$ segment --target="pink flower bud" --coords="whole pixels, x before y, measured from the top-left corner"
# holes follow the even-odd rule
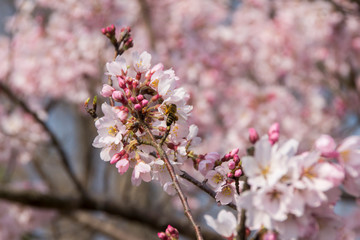
[[[142,108],[143,107],[144,107],[148,104],[148,100],[145,99],[141,101]]]
[[[163,232],[159,232],[158,235],[158,237],[162,240],[168,240],[171,238],[167,238],[169,237]]]
[[[233,161],[234,161],[236,165],[240,162],[240,159],[238,155],[235,155],[233,159]]]
[[[134,108],[136,111],[141,111],[142,107],[140,104],[136,104],[135,103]]]
[[[229,160],[228,165],[229,170],[231,170],[235,169],[236,165],[234,161],[230,161]]]
[[[269,140],[271,144],[272,145],[276,143],[278,141],[279,137],[279,133],[278,132],[274,132],[270,134],[269,135]]]
[[[130,98],[132,93],[130,89],[126,88],[127,89],[123,89],[125,90],[125,94],[127,98]]]
[[[137,102],[136,98],[132,96],[132,97],[129,98],[132,103],[137,103]]]
[[[111,86],[107,84],[103,84],[103,87],[100,93],[103,97],[111,97],[113,92],[116,91],[114,90],[116,89]]]
[[[115,91],[112,93],[112,97],[115,101],[119,102],[123,102],[124,100],[124,96],[122,92],[120,91]]]
[[[322,135],[321,137],[317,139],[315,143],[315,147],[317,150],[321,152],[323,157],[337,157],[338,154],[335,149],[336,149],[336,144],[334,140],[331,136],[327,135]]]
[[[102,28],[101,31],[105,36],[106,33],[106,28]]]
[[[160,95],[158,94],[154,96],[151,98],[151,101],[155,102],[156,101],[160,98]]]
[[[122,156],[123,155],[119,153],[115,153],[117,154],[114,154],[110,161],[110,164],[114,164],[120,160]]]
[[[229,178],[231,178],[235,175],[231,172],[230,172],[226,174],[228,175],[226,176]]]
[[[240,177],[242,174],[242,170],[241,169],[237,169],[234,174],[235,177]]]
[[[138,101],[140,101],[141,102],[144,98],[144,96],[140,94],[137,96]]]
[[[132,84],[133,89],[134,89],[138,86],[139,82],[137,81],[133,81]]]
[[[275,123],[269,128],[268,135],[272,135],[270,134],[277,132],[275,133],[279,133],[280,131],[280,127],[279,123],[275,122],[277,123]]]
[[[118,83],[119,87],[123,89],[126,88],[126,84],[125,80],[121,77],[120,76],[116,79],[118,79]]]
[[[254,128],[251,128],[247,131],[249,131],[249,141],[253,144],[254,144],[259,140],[259,136],[257,132]]]
[[[265,233],[262,238],[264,240],[277,240],[277,236],[276,233],[272,232],[273,231],[269,231]]]
[[[230,157],[233,158],[235,154],[237,154],[239,152],[239,148],[237,148],[233,149],[230,153]]]
[[[170,237],[178,239],[176,238],[179,238],[179,234],[178,230],[170,225],[169,224],[166,230],[166,232]]]

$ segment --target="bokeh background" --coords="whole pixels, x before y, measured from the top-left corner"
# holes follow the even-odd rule
[[[197,124],[203,141],[197,152],[202,153],[217,151],[222,154],[234,148],[246,149],[248,128],[254,127],[262,136],[273,122],[280,122],[282,139],[294,138],[300,141],[302,150],[312,148],[314,141],[322,134],[329,134],[339,141],[346,136],[358,133],[360,116],[360,3],[355,0],[184,0],[180,1],[170,0],[65,0],[59,1],[37,0],[0,0],[0,209],[0,239],[156,239],[156,232],[165,230],[167,223],[174,223],[182,233],[192,239],[177,199],[169,197],[155,184],[143,184],[137,188],[132,187],[129,176],[119,176],[115,168],[100,160],[98,151],[91,146],[96,133],[93,121],[82,107],[85,99],[98,95],[104,80],[104,64],[113,59],[113,50],[108,41],[101,33],[101,28],[113,24],[119,28],[131,26],[134,48],[124,54],[129,57],[132,51],[149,51],[152,55],[152,64],[162,62],[166,68],[173,68],[180,79],[179,83],[191,94],[190,102],[194,107],[191,122]],[[215,201],[189,185],[189,200],[197,219],[203,222],[203,214],[217,211]],[[86,191],[100,202],[82,202],[79,189],[73,181],[74,176]],[[350,214],[353,200],[344,195],[344,204],[337,207],[340,214]],[[205,239],[217,239],[204,225],[208,235]],[[48,207],[46,211],[30,207],[35,205]],[[53,197],[41,204],[39,202],[44,196]],[[35,200],[29,202],[29,196],[34,193],[43,195],[34,195]],[[17,200],[9,201],[10,194],[15,194]],[[102,207],[106,201],[111,201],[110,207]]]

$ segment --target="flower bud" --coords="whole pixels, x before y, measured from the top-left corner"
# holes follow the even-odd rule
[[[238,155],[236,155],[233,157],[233,161],[234,161],[236,165],[240,162],[240,159]]]
[[[271,144],[272,145],[276,143],[278,141],[279,137],[279,133],[278,132],[274,132],[270,134],[269,135],[269,140]]]
[[[111,97],[113,92],[116,91],[114,90],[116,89],[111,86],[107,84],[103,84],[103,87],[100,93],[103,97]]]
[[[231,172],[227,173],[227,175],[228,178],[233,178],[234,176],[235,175]]]
[[[121,77],[116,78],[118,79],[118,83],[119,87],[123,89],[126,88],[126,84],[125,80]]]
[[[131,90],[127,88],[125,89],[123,90],[125,90],[125,94],[127,98],[130,98],[132,93],[131,94]]]
[[[277,240],[277,236],[276,233],[272,232],[273,231],[269,231],[267,232],[263,235],[261,239],[264,240]]]
[[[240,177],[242,174],[242,170],[241,169],[237,169],[234,174],[235,177]]]
[[[233,156],[239,152],[239,148],[237,148],[233,149],[230,153],[230,157],[232,157],[230,158],[235,157]]]
[[[140,93],[137,97],[138,101],[141,102],[144,98],[145,97],[141,94]]]
[[[269,129],[268,134],[270,135],[275,132],[279,133],[280,129],[280,127],[279,122],[278,124],[277,122],[273,124]]]
[[[119,153],[114,154],[110,161],[110,164],[114,164],[119,161],[122,157],[123,153],[122,155],[119,151]]]
[[[148,104],[148,100],[145,99],[141,101],[142,108],[143,107],[144,107]]]
[[[159,232],[158,235],[158,237],[162,240],[169,240],[170,238],[163,232]]]
[[[249,131],[249,141],[253,144],[254,144],[259,140],[259,136],[257,132],[254,128],[251,128],[247,131]]]
[[[165,232],[171,237],[177,239],[179,238],[179,234],[178,230],[170,225],[169,224]]]
[[[129,98],[132,103],[137,103],[136,98],[132,96]]]
[[[234,161],[229,161],[228,164],[229,171],[230,170],[236,169],[235,168],[236,165]]]
[[[123,102],[125,98],[122,92],[120,91],[115,91],[112,93],[112,97],[115,101],[119,102]]]
[[[157,101],[160,97],[160,95],[158,94],[156,95],[151,98],[152,103],[153,102]]]
[[[315,141],[315,148],[320,151],[323,157],[337,157],[338,153],[336,151],[336,144],[334,140],[331,136],[327,135],[323,135]]]
[[[136,104],[135,103],[134,108],[136,111],[141,111],[142,107],[140,104]]]

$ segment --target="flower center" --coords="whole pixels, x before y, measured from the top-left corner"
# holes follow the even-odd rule
[[[112,126],[107,128],[108,130],[109,135],[113,136],[114,138],[116,136],[119,131],[117,127],[118,126]]]

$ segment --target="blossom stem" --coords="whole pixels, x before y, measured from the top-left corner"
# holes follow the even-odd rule
[[[149,135],[152,140],[152,145],[156,150],[158,153],[160,157],[165,163],[167,169],[170,175],[176,191],[180,199],[183,206],[185,215],[186,215],[189,220],[195,231],[197,240],[203,240],[203,238],[200,231],[200,228],[196,223],[191,213],[190,208],[187,202],[187,200],[182,190],[178,181],[173,167],[170,162],[166,153],[162,148],[162,146],[156,142],[156,140],[151,131],[148,125],[146,124],[141,120],[139,120],[141,124],[145,127],[146,131]]]

